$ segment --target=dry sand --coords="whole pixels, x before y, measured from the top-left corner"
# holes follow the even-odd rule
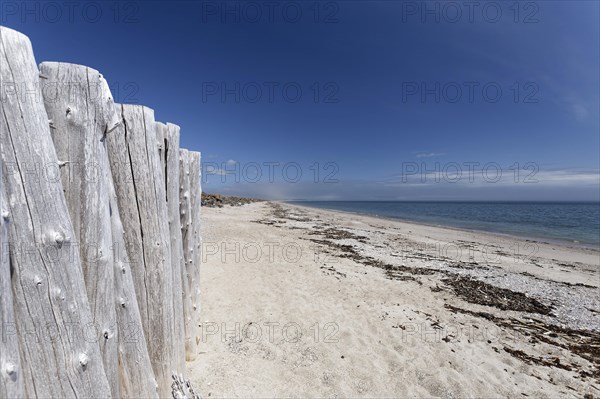
[[[442,228],[281,204],[259,203],[237,207],[203,209],[202,319],[201,351],[196,360],[188,364],[188,375],[203,397],[556,397],[600,397],[600,283],[600,256],[597,251],[573,248],[509,237]]]

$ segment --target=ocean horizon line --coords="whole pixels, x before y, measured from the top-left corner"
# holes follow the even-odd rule
[[[600,250],[600,225],[598,218],[600,208],[596,202],[552,202],[530,201],[526,202],[508,201],[498,202],[482,201],[288,201],[286,203],[338,211],[417,223],[433,226],[443,226],[465,230],[503,234],[535,240],[549,240],[596,250]]]
[[[284,199],[282,200],[268,199],[264,201],[285,202],[360,202],[383,203],[507,203],[522,204],[533,203],[556,204],[596,204],[600,205],[600,200],[576,200],[572,201],[552,200],[475,200],[357,200],[353,199],[347,200],[326,200],[304,199]]]

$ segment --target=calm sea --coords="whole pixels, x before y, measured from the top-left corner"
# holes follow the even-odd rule
[[[600,248],[600,203],[502,202],[377,202],[355,201],[298,201],[297,204],[315,207],[417,222],[433,225],[439,225],[515,235],[531,238],[565,241],[595,248]]]

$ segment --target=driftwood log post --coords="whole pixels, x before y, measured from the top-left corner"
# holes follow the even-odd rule
[[[60,179],[59,165],[50,134],[52,123],[48,119],[42,100],[38,72],[29,38],[15,31],[0,26],[1,53],[0,58],[3,89],[8,84],[14,84],[14,94],[3,97],[1,122],[0,153],[4,168],[2,188],[6,196],[7,209],[12,221],[9,225],[10,266],[13,271],[12,284],[18,343],[23,370],[23,383],[26,397],[86,397],[105,398],[111,395],[98,344],[94,339],[86,338],[93,321],[86,292],[78,249],[72,244],[75,237]]]
[[[99,345],[103,355],[105,371],[110,384],[113,397],[152,397],[157,395],[157,387],[149,360],[127,255],[125,250],[122,226],[114,192],[113,182],[106,147],[106,135],[111,134],[121,122],[120,117],[116,112],[108,84],[99,72],[84,66],[61,63],[41,63],[40,70],[47,88],[43,93],[47,112],[54,123],[53,139],[59,160],[66,164],[62,169],[62,182],[79,246],[88,295],[99,337]]]
[[[170,395],[171,372],[175,369],[173,338],[175,334],[173,322],[173,283],[171,261],[171,256],[165,186],[157,144],[156,127],[154,119],[154,111],[146,107],[135,105],[121,105],[120,110],[122,117],[122,125],[115,130],[115,134],[107,135],[108,149],[118,203],[125,233],[125,241],[132,268],[138,302],[151,362],[159,387],[159,396],[165,397]]]
[[[16,334],[16,326],[14,312],[11,282],[11,275],[9,259],[9,251],[8,232],[7,225],[10,221],[10,216],[4,196],[3,190],[0,190],[0,320],[1,324],[0,331],[0,397],[5,398],[19,398],[24,397],[24,391],[22,371],[20,362],[19,351],[19,344]],[[3,188],[2,178],[2,167],[0,170],[0,184]]]
[[[200,230],[201,222],[200,218],[201,200],[201,156],[200,152],[192,151],[188,151],[191,157],[190,164],[190,193],[192,221],[191,227],[193,240],[192,248],[193,270],[195,283],[192,288],[193,292],[192,298],[193,302],[192,306],[194,314],[195,325],[198,327],[201,321],[200,316],[201,309],[200,304],[201,293],[200,288],[201,247],[201,235]]]
[[[104,136],[109,133],[119,124],[107,83],[98,71],[79,65],[52,62],[40,64],[45,108],[49,118],[53,121],[52,137],[59,161],[65,165],[61,169],[61,179],[75,234],[74,239],[78,244],[82,268],[95,327],[95,336],[101,350],[105,372],[111,387],[112,397],[120,397],[117,348],[119,339],[116,318],[114,280],[114,258],[111,252],[112,240],[110,217],[108,182],[109,167]]]
[[[179,154],[180,126],[156,122],[156,132],[159,143],[159,153],[164,173],[169,230],[171,249],[171,261],[173,285],[173,317],[175,334],[173,338],[175,351],[176,370],[183,371],[185,367],[185,334],[183,298],[183,270],[185,266],[183,257],[182,234],[179,215]]]
[[[192,274],[192,264],[189,260],[191,237],[188,233],[189,228],[191,224],[191,204],[189,198],[189,151],[185,149],[179,150],[180,192],[180,224],[182,232],[182,247],[184,259],[184,265],[182,281],[184,297],[183,297],[185,336],[186,359],[194,361],[197,351],[197,342],[195,338],[198,332],[195,324],[192,319],[193,314],[192,305]]]
[[[184,292],[184,309],[186,333],[186,356],[188,360],[194,360],[197,356],[199,340],[199,325],[200,321],[199,312],[199,252],[200,242],[195,230],[199,224],[198,215],[193,208],[198,201],[194,197],[195,190],[199,190],[199,181],[195,182],[199,177],[199,163],[193,162],[194,156],[192,152],[183,149],[179,151],[180,163],[180,219],[183,242],[183,251],[185,263],[183,284]],[[193,169],[198,166],[198,170]],[[197,157],[199,162],[199,153]]]
[[[111,227],[113,238],[113,249],[115,272],[116,311],[119,330],[118,357],[121,387],[121,394],[123,398],[158,398],[158,385],[156,381],[150,360],[137,299],[129,256],[126,250],[125,238],[112,177],[109,174],[109,187],[111,218]]]

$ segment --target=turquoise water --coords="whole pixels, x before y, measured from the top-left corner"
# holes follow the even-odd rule
[[[515,235],[532,238],[566,241],[600,249],[600,203],[502,202],[377,202],[355,201],[303,201],[296,204],[322,208],[418,222],[435,225],[439,225]]]

